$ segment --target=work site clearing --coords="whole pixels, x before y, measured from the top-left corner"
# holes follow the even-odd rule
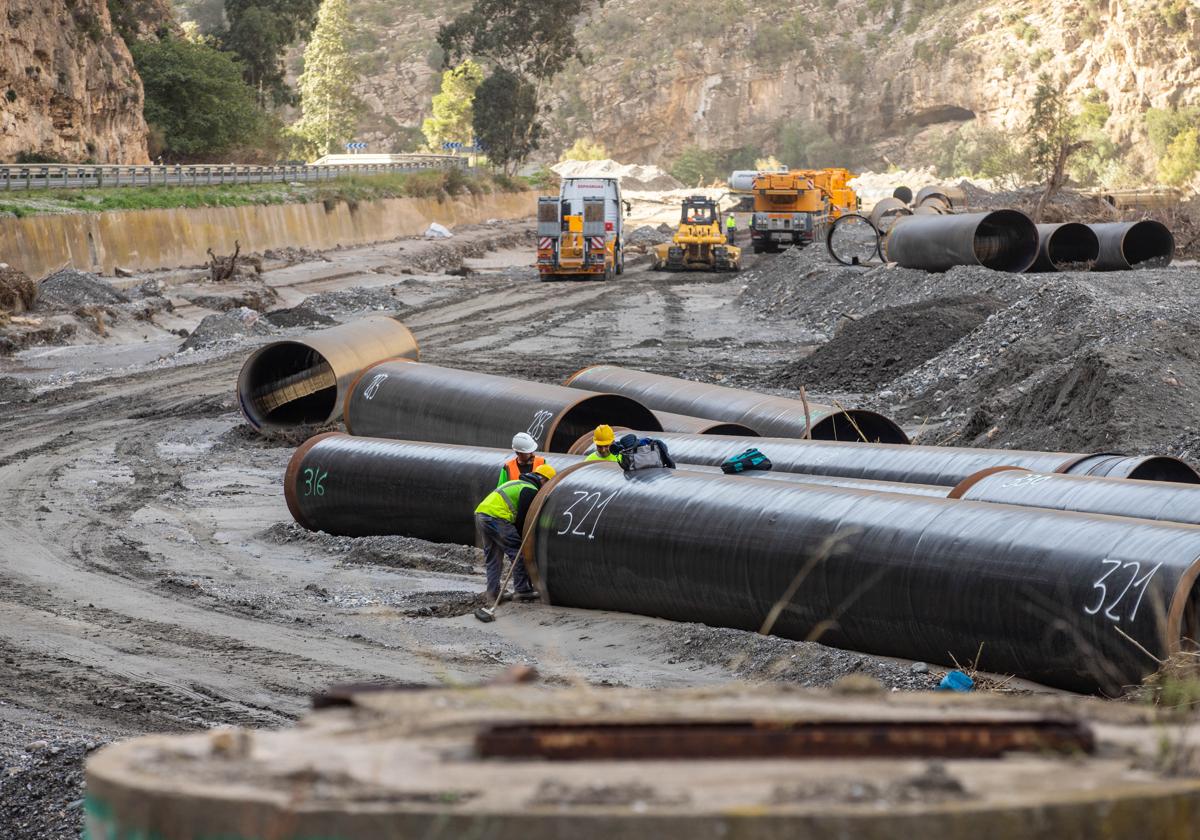
[[[851,267],[836,265],[820,242],[770,255],[743,251],[741,273],[651,272],[651,248],[672,236],[650,224],[629,232],[625,273],[607,282],[538,282],[534,220],[458,228],[450,239],[409,239],[331,252],[263,254],[220,285],[195,268],[110,279],[67,270],[43,282],[40,299],[0,331],[0,537],[0,658],[0,835],[9,840],[78,837],[84,808],[83,760],[104,744],[133,736],[224,727],[288,728],[308,710],[311,697],[341,683],[452,687],[484,683],[514,666],[533,666],[543,684],[574,687],[697,688],[763,682],[849,693],[933,691],[955,664],[901,660],[743,630],[538,603],[503,603],[490,624],[472,617],[485,602],[481,551],[471,546],[392,536],[339,537],[304,529],[288,511],[282,482],[292,454],[317,428],[259,434],[242,416],[235,388],[243,362],[260,345],[378,314],[397,317],[419,340],[421,363],[558,385],[582,368],[602,363],[800,400],[879,412],[897,422],[915,444],[1170,456],[1200,462],[1200,355],[1197,351],[1199,268],[1189,262],[1136,271],[1011,274],[963,265],[938,274],[885,264]],[[976,691],[1018,695],[1063,693],[992,668],[986,644],[958,666],[973,677]],[[894,802],[894,789],[882,783],[863,792],[823,791],[820,799]],[[1155,695],[1153,687],[1128,691],[1122,705]],[[914,625],[937,626],[941,615],[911,615]],[[448,477],[433,470],[419,480],[434,489]],[[1185,775],[1200,770],[1188,757],[1170,768]],[[970,606],[945,604],[957,616]]]

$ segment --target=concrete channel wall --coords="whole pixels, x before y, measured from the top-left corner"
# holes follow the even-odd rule
[[[147,270],[206,264],[208,248],[221,255],[231,254],[238,240],[244,254],[273,248],[302,247],[317,250],[377,242],[422,233],[432,221],[448,226],[485,222],[489,219],[533,218],[538,193],[532,191],[461,197],[442,201],[430,198],[405,198],[358,202],[335,201],[299,204],[46,215],[0,219],[0,259],[36,279],[66,266],[110,275],[116,267],[131,270]]]

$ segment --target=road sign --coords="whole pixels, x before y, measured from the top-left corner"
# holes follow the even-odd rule
[[[365,150],[368,146],[368,144],[364,142],[349,142],[345,144],[348,151],[352,151]]]

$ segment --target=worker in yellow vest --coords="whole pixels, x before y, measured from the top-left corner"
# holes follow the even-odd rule
[[[487,581],[487,599],[493,603],[500,594],[501,572],[505,555],[514,563],[513,578],[516,601],[529,601],[537,599],[539,595],[533,588],[523,562],[518,555],[522,541],[521,536],[529,509],[539,489],[557,473],[549,464],[541,464],[529,472],[522,474],[517,480],[505,482],[488,494],[475,510],[477,529],[485,555],[485,569]]]
[[[519,432],[512,438],[512,448],[515,454],[503,464],[498,477],[497,488],[507,482],[516,480],[523,474],[528,473],[545,463],[544,457],[536,455],[537,444],[533,437],[526,432]]]
[[[620,456],[612,452],[611,448],[614,441],[614,432],[610,425],[602,424],[595,429],[593,435],[593,442],[596,450],[586,456],[585,461],[612,461],[616,462],[620,460]]]

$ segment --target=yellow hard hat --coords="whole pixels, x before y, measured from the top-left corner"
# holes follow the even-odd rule
[[[554,478],[556,474],[556,470],[548,464],[541,464],[533,470],[534,473],[543,477],[548,480]]]
[[[611,445],[614,441],[614,432],[611,426],[603,424],[594,429],[593,440],[596,445],[605,446]]]

